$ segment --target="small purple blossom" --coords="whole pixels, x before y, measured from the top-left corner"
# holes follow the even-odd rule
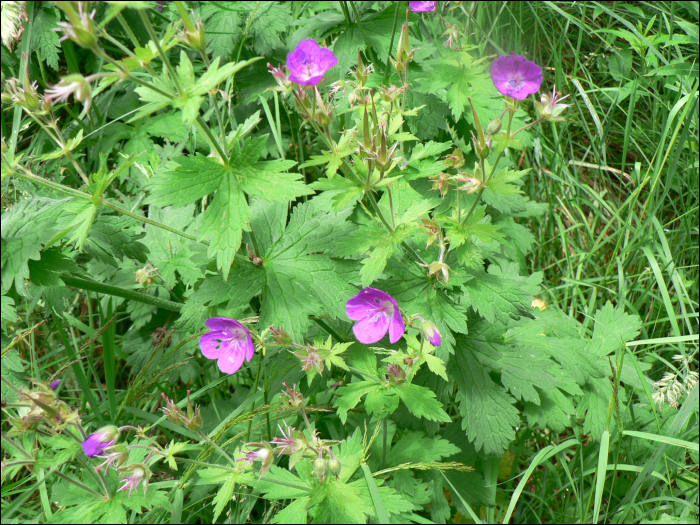
[[[346,307],[346,311],[349,318],[358,322],[352,327],[357,340],[364,344],[371,344],[380,341],[389,331],[390,343],[395,343],[401,338],[405,331],[405,325],[398,306],[396,300],[388,294],[378,289],[366,287],[359,294],[348,301]]]
[[[260,447],[256,450],[244,453],[244,457],[238,459],[235,461],[244,461],[246,465],[251,465],[256,461],[261,461],[262,463],[259,473],[260,478],[266,473],[267,473],[273,464],[274,456],[272,449],[268,443],[261,442],[249,443],[244,445],[250,449],[253,447]]]
[[[435,10],[437,6],[438,1],[409,1],[409,7],[412,12],[431,12]]]
[[[232,374],[238,371],[245,360],[249,362],[253,357],[255,350],[251,337],[248,331],[242,324],[235,320],[221,317],[208,319],[206,325],[213,330],[201,336],[200,347],[204,356],[209,359],[216,359],[220,370],[225,373]]]
[[[116,426],[110,425],[101,428],[97,431],[93,433],[86,439],[82,442],[83,449],[87,457],[93,458],[102,454],[104,450],[115,443],[119,436],[119,430]]]
[[[501,94],[520,100],[524,100],[528,96],[537,92],[542,82],[542,69],[536,64],[519,55],[500,56],[491,64],[491,76],[495,86]]]
[[[315,40],[311,39],[302,41],[298,44],[295,50],[287,55],[287,66],[290,72],[288,79],[293,82],[306,85],[315,86],[320,82],[326,72],[338,63],[338,59],[330,49],[326,48],[321,48]]]
[[[433,322],[429,321],[424,321],[421,325],[420,329],[423,334],[429,341],[434,347],[440,346],[441,342],[441,336],[437,327]]]
[[[62,381],[61,379],[57,379],[52,382],[51,382],[49,386],[52,390],[56,390],[60,385]]]

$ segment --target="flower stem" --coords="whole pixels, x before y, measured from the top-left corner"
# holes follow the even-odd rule
[[[66,285],[77,288],[115,296],[136,301],[172,311],[179,312],[184,305],[147,294],[125,289],[107,284],[67,275],[61,275],[60,277]]]
[[[261,355],[258,362],[258,366],[254,386],[252,392],[253,396],[257,392],[261,371],[262,357]],[[250,441],[250,437],[252,428],[252,417],[249,421],[247,433],[247,437],[246,441]],[[255,402],[253,402],[251,406],[251,413],[255,408]]]
[[[120,213],[133,218],[141,222],[144,222],[165,230],[169,231],[187,239],[194,241],[198,241],[196,237],[182,231],[146,217],[133,213],[110,202],[103,198],[101,198],[101,204]],[[208,242],[204,242],[205,244],[209,244]]]
[[[182,89],[179,83],[179,79],[168,58],[161,46],[158,38],[149,19],[144,10],[139,10],[139,14],[156,48],[164,63],[177,90],[177,94],[182,94]]]
[[[211,438],[205,433],[197,430],[197,434],[206,442],[212,446],[222,455],[226,458],[233,467],[235,467],[236,463],[234,459],[222,448]]]

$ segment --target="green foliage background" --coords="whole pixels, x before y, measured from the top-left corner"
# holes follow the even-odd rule
[[[14,405],[35,381],[63,380],[58,393],[92,430],[108,423],[145,427],[161,449],[147,492],[118,493],[117,472],[110,471],[101,487],[77,442],[45,425],[16,433],[17,406],[3,407],[3,520],[50,522],[418,522],[688,522],[698,515],[698,7],[692,2],[653,3],[440,2],[441,17],[411,14],[409,90],[386,126],[389,143],[401,142],[402,157],[385,180],[363,185],[370,175],[356,145],[364,136],[362,105],[349,105],[348,69],[357,66],[358,49],[374,70],[366,83],[376,95],[382,83],[403,81],[386,61],[394,55],[408,2],[170,2],[140,2],[124,8],[95,4],[103,49],[129,71],[129,80],[96,79],[89,109],[74,100],[53,105],[58,127],[43,128],[16,104],[3,104],[2,225],[2,399]],[[545,70],[543,89],[570,93],[565,121],[529,128],[510,141],[497,135],[483,171],[494,173],[478,194],[440,193],[433,184],[449,154],[460,150],[469,173],[478,161],[470,137],[477,129],[469,97],[483,126],[501,115],[504,103],[489,78],[489,64],[498,54],[525,54]],[[65,75],[115,70],[114,64],[69,40],[61,42],[54,29],[67,15],[53,3],[27,2],[28,21],[16,46],[2,48],[3,82],[26,75],[42,92]],[[291,468],[283,457],[266,475],[227,464],[217,447],[238,459],[244,442],[269,441],[286,424],[303,427],[301,415],[283,404],[283,382],[300,385],[314,427],[342,462],[341,475],[320,481],[306,458]],[[327,83],[340,82],[328,140],[301,117],[291,96],[279,93],[265,63],[280,64],[299,42],[312,37],[333,50],[340,63],[326,74]],[[400,344],[373,349],[355,342],[344,304],[364,286],[378,287],[395,297],[404,312],[430,318],[442,333],[442,346],[427,350],[414,327]],[[208,317],[246,318],[262,334],[254,361],[227,377],[202,356],[197,343]],[[268,325],[281,326],[296,344],[308,343],[331,354],[322,372],[306,374],[288,349],[263,342]],[[185,405],[188,390],[203,410],[202,436],[160,416],[161,391]],[[183,17],[176,4],[204,22],[207,53],[200,55],[174,37]],[[428,241],[430,220],[450,239],[447,251]],[[445,19],[461,32],[459,47],[444,47]],[[537,117],[527,102],[511,123],[518,130]],[[389,365],[405,366],[407,381],[388,381]],[[450,267],[447,283],[428,267],[435,260]],[[145,461],[146,449],[132,448],[129,462]],[[166,68],[152,34],[154,30],[170,65]],[[132,436],[130,444],[151,445]]]

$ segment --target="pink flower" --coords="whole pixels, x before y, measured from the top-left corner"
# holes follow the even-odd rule
[[[119,480],[120,481],[124,482],[124,485],[117,490],[119,491],[125,491],[128,489],[130,497],[133,490],[137,488],[139,484],[143,481],[144,489],[144,494],[146,493],[148,486],[148,478],[147,474],[148,470],[144,465],[136,464],[126,467],[125,470],[132,471],[130,475]]]
[[[287,55],[287,66],[290,72],[288,79],[293,82],[301,84],[315,86],[321,81],[325,73],[337,64],[338,60],[333,51],[327,48],[321,48],[315,40],[314,39],[301,41],[293,52]]]
[[[225,373],[232,374],[238,371],[245,360],[249,362],[253,357],[255,349],[249,332],[242,324],[235,320],[221,317],[209,319],[205,324],[213,330],[201,336],[200,347],[204,356],[209,359],[216,359],[220,370]]]
[[[347,314],[350,319],[358,321],[353,327],[354,334],[359,341],[364,344],[371,344],[379,341],[389,332],[391,344],[397,342],[405,332],[405,325],[398,306],[395,299],[388,294],[378,289],[366,287],[359,294],[348,301],[346,307]]]
[[[491,68],[491,76],[495,86],[501,94],[520,100],[524,100],[528,96],[538,91],[542,82],[542,69],[536,64],[519,55],[511,55],[509,56],[501,56],[492,63]]]
[[[435,10],[437,6],[438,1],[409,1],[409,7],[412,12],[431,12]]]

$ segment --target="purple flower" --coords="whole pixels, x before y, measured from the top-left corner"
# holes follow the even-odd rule
[[[511,55],[509,56],[501,56],[492,63],[491,68],[491,76],[495,86],[501,94],[520,100],[524,100],[528,96],[538,91],[542,82],[542,69],[536,64],[519,55]]]
[[[82,442],[83,449],[87,457],[93,458],[102,454],[104,450],[115,443],[119,436],[119,429],[115,426],[109,425],[101,428],[97,431],[91,434],[87,439]]]
[[[437,6],[438,1],[410,1],[409,4],[410,10],[413,12],[430,12],[435,10]]]
[[[359,294],[348,301],[346,307],[347,314],[350,319],[360,321],[353,326],[354,333],[359,342],[365,344],[376,343],[384,337],[388,330],[392,344],[398,341],[405,332],[404,322],[395,299],[388,294],[378,289],[366,287]]]
[[[216,359],[220,370],[225,373],[232,374],[238,371],[245,360],[249,362],[252,358],[255,350],[251,337],[247,329],[240,322],[228,318],[219,317],[209,319],[205,324],[213,330],[201,336],[200,347],[204,356],[209,359]]]
[[[60,385],[62,380],[61,379],[57,379],[52,382],[51,382],[49,386],[52,390],[56,390]]]
[[[293,52],[287,55],[287,66],[290,71],[289,80],[301,84],[315,86],[320,82],[326,72],[338,63],[338,59],[330,49],[326,48],[321,48],[314,39],[301,41]]]

